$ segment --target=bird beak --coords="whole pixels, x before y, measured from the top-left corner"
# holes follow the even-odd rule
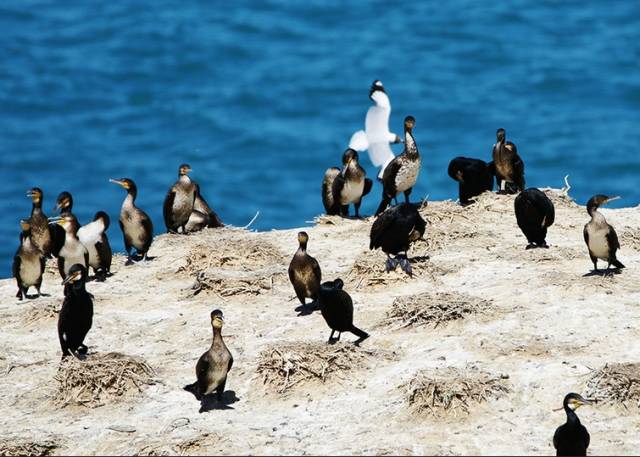
[[[341,174],[344,179],[344,177],[345,175],[347,170],[349,167],[353,159],[349,159],[349,160],[345,166],[344,166],[342,171]]]
[[[28,192],[27,190],[26,196],[29,197],[33,197],[34,195],[34,194],[30,189]]]
[[[52,217],[47,219],[50,225],[63,225],[63,219],[60,217]]]
[[[608,203],[615,200],[621,199],[621,197],[619,196],[613,196],[615,197],[611,197],[606,200],[605,203]]]
[[[116,179],[110,178],[109,181],[111,183],[117,184],[122,186],[122,182]]]
[[[592,405],[597,402],[597,400],[593,400],[581,398],[579,401],[579,405],[581,406],[586,405]]]
[[[62,285],[65,285],[71,282],[75,282],[81,274],[81,271],[78,271],[71,275],[68,275],[62,283]]]

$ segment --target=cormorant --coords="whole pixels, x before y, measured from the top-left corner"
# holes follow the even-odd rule
[[[529,243],[526,249],[539,247],[548,248],[546,241],[547,229],[553,224],[555,216],[554,206],[552,202],[545,193],[536,188],[530,188],[523,191],[515,198],[514,203],[515,212],[518,225],[527,239]]]
[[[384,171],[382,180],[383,186],[383,191],[382,200],[375,214],[377,216],[383,212],[397,195],[403,191],[406,203],[409,203],[409,196],[417,180],[420,171],[421,161],[420,155],[412,133],[415,123],[415,119],[411,116],[407,116],[404,121],[405,137],[405,145],[403,153],[393,159],[386,167]]]
[[[41,250],[37,247],[33,241],[32,229],[29,220],[20,220],[22,231],[20,238],[20,245],[13,259],[12,272],[17,281],[18,291],[16,297],[22,300],[26,298],[28,290],[31,286],[35,286],[39,297],[45,266],[45,258]]]
[[[316,303],[321,280],[321,270],[317,260],[307,253],[308,234],[305,232],[298,232],[299,247],[292,259],[288,271],[289,277],[298,298],[302,305],[306,306],[305,299],[310,298]]]
[[[80,241],[77,234],[79,229],[79,225],[75,216],[71,213],[64,213],[58,218],[53,218],[51,222],[56,223],[64,229],[65,233],[65,238],[64,243],[58,255],[58,268],[62,279],[65,279],[71,267],[75,264],[79,264],[87,268],[89,263],[89,254],[87,249]]]
[[[448,173],[451,178],[459,182],[459,200],[462,205],[473,203],[472,198],[481,194],[486,191],[491,191],[493,188],[493,172],[492,174],[493,163],[489,164],[481,160],[472,158],[460,157],[455,157],[449,164],[448,169]]]
[[[594,270],[598,271],[597,264],[598,258],[608,262],[607,269],[612,265],[619,269],[626,267],[616,258],[616,251],[621,247],[615,230],[598,210],[599,207],[609,202],[621,198],[619,197],[610,197],[603,195],[595,195],[587,202],[587,210],[592,219],[585,226],[583,232],[585,241],[589,251],[590,258],[594,265]]]
[[[557,456],[586,456],[590,441],[590,436],[587,430],[581,423],[575,411],[582,405],[592,405],[593,401],[585,399],[577,393],[570,393],[565,396],[563,403],[563,408],[566,413],[567,419],[566,423],[557,428],[553,438],[553,442]]]
[[[151,220],[147,214],[135,205],[135,200],[137,196],[137,187],[133,180],[126,178],[120,179],[110,179],[110,182],[117,184],[127,190],[127,195],[122,205],[119,220],[120,227],[123,233],[125,248],[128,254],[127,264],[133,263],[132,252],[133,247],[137,250],[137,255],[142,256],[142,260],[146,261],[148,251],[153,239],[153,225]]]
[[[87,279],[87,271],[83,265],[75,264],[71,266],[67,276],[63,282],[65,286],[65,298],[59,315],[58,324],[58,332],[63,358],[69,355],[73,355],[77,354],[84,355],[87,353],[87,348],[84,344],[84,340],[92,325],[93,313],[93,296],[85,290],[85,283]]]
[[[182,228],[182,234],[186,233],[186,225],[193,210],[196,194],[196,189],[194,184],[189,177],[187,173],[191,172],[191,167],[187,164],[183,164],[179,166],[178,175],[178,179],[168,192],[163,205],[163,214],[166,227],[169,233],[178,233],[178,229]]]
[[[184,389],[193,393],[198,400],[202,401],[204,397],[216,391],[218,401],[222,402],[228,373],[232,368],[234,360],[232,355],[225,344],[221,333],[224,322],[223,314],[221,310],[217,309],[211,312],[211,323],[213,331],[213,338],[211,346],[199,359],[196,365],[196,374],[197,380],[195,383],[185,386]]]
[[[27,196],[32,199],[32,211],[29,219],[29,223],[32,243],[42,252],[45,258],[50,258],[52,253],[53,245],[53,240],[49,223],[48,218],[42,211],[43,192],[40,188],[34,187],[27,192]]]
[[[78,231],[78,237],[81,243],[87,248],[89,255],[89,266],[93,268],[96,279],[104,281],[110,272],[112,257],[112,252],[106,232],[110,225],[110,218],[105,212],[100,211],[96,213],[92,222],[81,227]]]
[[[58,196],[56,200],[56,204],[53,209],[54,213],[59,211],[59,215],[63,216],[67,214],[72,214],[73,206],[73,197],[69,192],[63,191]],[[50,227],[52,239],[52,256],[58,257],[60,250],[64,244],[65,238],[65,231],[60,225],[53,225]]]
[[[351,203],[354,203],[355,212],[355,216],[359,218],[359,210],[362,198],[370,192],[372,185],[372,181],[366,177],[366,173],[359,163],[358,153],[354,150],[349,148],[343,154],[342,160],[343,164],[343,168],[339,173],[335,174],[332,169],[327,170],[323,183],[323,201],[325,208],[327,214],[340,214],[343,216],[348,216],[348,208]]]
[[[426,223],[418,211],[418,205],[407,203],[402,203],[389,208],[377,217],[372,226],[370,234],[370,250],[381,248],[387,254],[386,271],[394,270],[398,264],[407,274],[412,275],[412,269],[407,256],[407,252],[411,244],[423,236],[426,229]],[[389,255],[394,255],[393,260]]]
[[[499,128],[496,133],[497,141],[493,148],[492,154],[495,170],[496,180],[498,184],[498,193],[505,193],[514,194],[525,189],[524,168],[524,163],[518,154],[515,144],[509,141],[505,141],[506,132],[503,128]]]
[[[369,334],[356,327],[353,323],[353,315],[354,311],[352,299],[348,293],[343,290],[343,281],[339,278],[334,281],[324,282],[321,286],[319,292],[319,303],[321,313],[327,324],[332,331],[329,338],[328,343],[332,344],[340,340],[341,333],[349,331],[360,338],[353,344],[360,345],[358,344],[370,336]],[[333,340],[334,334],[337,330],[339,336]]]

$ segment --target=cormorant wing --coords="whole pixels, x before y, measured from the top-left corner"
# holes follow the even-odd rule
[[[12,270],[13,277],[15,277],[16,278],[18,283],[22,283],[20,276],[20,273],[21,259],[17,252],[13,259]]]
[[[517,180],[516,184],[520,186],[521,190],[524,190],[525,186],[524,167],[524,163],[520,156],[516,153],[513,160],[513,168],[517,176]]]
[[[64,279],[65,277],[64,268],[64,264],[65,260],[63,256],[58,256],[58,267],[60,276]]]
[[[175,198],[175,190],[173,186],[168,192],[164,202],[163,209],[163,215],[165,224],[168,229],[173,226],[173,217],[172,213],[173,205]]]
[[[587,449],[589,447],[590,443],[590,435],[587,430],[583,425],[581,425],[582,429],[584,432],[583,436],[584,438],[585,449]]]
[[[197,381],[201,395],[204,395],[208,387],[207,382],[207,373],[209,369],[210,362],[209,361],[209,354],[207,350],[200,358],[197,363],[196,368]]]
[[[371,229],[370,236],[370,250],[376,249],[381,246],[381,240],[385,235],[389,227],[393,222],[396,215],[396,210],[392,209],[381,213],[374,222]]]
[[[553,437],[553,444],[555,449],[558,449],[559,443],[560,434],[562,427],[563,426],[561,426],[556,429],[556,430]]]
[[[141,220],[141,222],[143,226],[145,232],[148,233],[151,239],[153,238],[153,225],[151,220],[147,214],[144,211],[140,210]]]
[[[46,256],[45,258],[44,255],[40,257],[41,269],[41,274],[44,274],[45,269],[46,265]]]
[[[338,214],[340,207],[341,193],[345,184],[345,180],[341,173],[334,178],[332,185],[332,191],[331,189],[333,200],[334,206],[333,210],[336,211],[332,214]]]
[[[363,151],[369,149],[369,143],[365,131],[359,130],[353,134],[349,142],[349,148],[353,149],[357,151]]]
[[[310,256],[308,256],[310,260],[312,267],[313,272],[319,283],[321,280],[321,270],[319,264],[315,258]]]
[[[233,356],[229,352],[230,357],[228,365],[227,374],[230,371],[233,365],[234,361]]]
[[[362,196],[369,194],[372,188],[373,182],[371,179],[367,178],[365,178],[364,188],[363,191]]]
[[[585,224],[583,231],[583,234],[586,245],[589,247],[589,237],[588,228],[588,224]],[[590,252],[590,249],[589,250]]]
[[[615,229],[610,225],[608,225],[608,230],[606,235],[606,239],[610,250],[616,250],[620,248],[620,244]]]
[[[325,209],[326,214],[331,215],[338,214],[338,208],[336,204],[336,197],[333,191],[333,185],[335,180],[340,174],[340,169],[336,167],[332,167],[326,170],[323,180],[322,189],[322,198]]]

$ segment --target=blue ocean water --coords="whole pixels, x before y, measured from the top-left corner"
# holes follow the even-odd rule
[[[457,198],[457,185],[446,174],[447,163],[457,154],[489,159],[497,127],[504,127],[526,162],[527,186],[562,186],[564,175],[570,174],[571,194],[582,204],[595,192],[623,196],[616,206],[636,206],[640,201],[638,174],[640,170],[640,2],[566,2],[527,0],[507,2],[456,1],[446,2],[286,2],[60,2],[45,0],[13,0],[0,3],[0,155],[0,277],[10,277],[11,259],[18,245],[19,219],[29,215],[30,203],[25,190],[37,185],[45,191],[45,209],[49,212],[59,191],[68,190],[74,195],[76,216],[86,224],[97,210],[105,210],[113,217],[109,235],[116,250],[124,249],[116,218],[125,192],[107,179],[130,176],[139,186],[138,204],[152,216],[157,232],[163,231],[162,202],[180,163],[189,162],[207,200],[228,224],[244,225],[260,210],[253,228],[260,230],[301,226],[323,211],[319,190],[325,168],[337,165],[353,131],[363,128],[370,84],[375,78],[383,81],[392,101],[391,130],[401,134],[404,115],[411,114],[417,119],[415,134],[424,164],[413,197]],[[363,202],[363,214],[371,214],[379,202],[379,184]],[[371,176],[375,173],[365,154],[362,161]]]

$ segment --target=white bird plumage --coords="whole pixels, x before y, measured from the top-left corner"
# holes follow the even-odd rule
[[[96,243],[100,241],[102,235],[105,229],[105,225],[103,221],[99,219],[85,225],[80,228],[77,233],[78,238],[83,245],[88,248],[93,247]]]
[[[367,150],[370,159],[374,166],[381,167],[378,176],[379,180],[382,178],[384,170],[388,163],[392,161],[395,156],[389,144],[399,142],[399,137],[395,134],[389,131],[389,119],[391,111],[391,106],[389,98],[385,92],[381,81],[374,81],[370,93],[370,98],[375,104],[368,109],[365,121],[365,130],[360,130],[354,133],[351,138],[349,143],[349,147],[358,151],[362,151]]]

